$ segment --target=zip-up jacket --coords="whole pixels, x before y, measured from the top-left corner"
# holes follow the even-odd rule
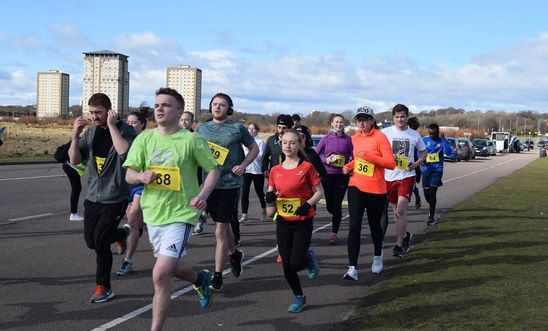
[[[369,133],[365,134],[359,130],[352,138],[353,150],[353,159],[347,166],[349,170],[354,170],[351,177],[348,185],[357,187],[360,191],[375,194],[382,194],[387,192],[386,183],[384,174],[386,168],[391,170],[395,168],[395,159],[389,142],[385,135],[377,129],[372,128]],[[356,160],[357,159],[363,160],[374,164],[374,170],[372,176],[366,176],[361,174],[354,169]]]
[[[93,202],[109,204],[110,203],[118,203],[129,198],[129,185],[125,181],[126,170],[122,166],[127,156],[127,150],[124,154],[119,155],[113,145],[110,149],[107,157],[103,165],[101,173],[98,173],[93,152],[92,143],[97,127],[98,126],[94,125],[84,132],[79,141],[79,146],[82,153],[82,159],[88,159],[87,167],[89,176],[86,199]],[[136,136],[134,128],[122,121],[118,121],[116,125],[122,136],[131,145]]]

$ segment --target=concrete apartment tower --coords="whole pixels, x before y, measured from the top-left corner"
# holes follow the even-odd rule
[[[106,50],[101,51],[89,52],[84,53],[83,93],[82,106],[82,112],[84,117],[89,117],[89,110],[88,101],[91,96],[96,93],[103,93],[110,97],[113,110],[117,112],[120,118],[125,118],[129,111],[129,83],[128,56]]]
[[[37,94],[36,113],[38,118],[68,117],[69,101],[69,75],[55,70],[51,70],[47,72],[37,72]]]
[[[198,116],[200,115],[201,107],[201,97],[202,75],[201,69],[191,67],[187,65],[181,65],[177,67],[168,67],[166,71],[166,83],[167,87],[177,90],[183,97],[185,101],[185,111],[189,111]]]

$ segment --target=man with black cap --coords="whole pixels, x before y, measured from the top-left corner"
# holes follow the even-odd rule
[[[290,115],[282,114],[277,117],[277,132],[273,135],[268,138],[266,143],[265,150],[263,155],[262,166],[261,168],[265,176],[268,177],[269,171],[272,167],[280,163],[281,163],[282,152],[281,145],[281,135],[289,129],[293,127],[293,121]]]

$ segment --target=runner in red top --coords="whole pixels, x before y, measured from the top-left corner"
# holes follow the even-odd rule
[[[295,295],[294,302],[287,308],[290,313],[297,313],[301,311],[306,301],[299,279],[298,272],[307,267],[309,279],[315,279],[319,272],[315,252],[309,248],[311,241],[315,211],[313,207],[323,195],[321,183],[319,176],[312,164],[306,160],[306,156],[300,148],[302,138],[296,130],[290,130],[282,135],[282,151],[286,159],[280,164],[271,169],[266,197],[268,215],[276,214],[277,225],[276,232],[279,252],[282,258],[285,277]]]

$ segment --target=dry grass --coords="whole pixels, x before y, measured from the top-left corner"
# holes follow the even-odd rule
[[[57,123],[23,123],[0,121],[0,127],[6,128],[2,135],[2,139],[4,143],[0,148],[0,158],[13,157],[21,157],[36,156],[53,155],[57,146],[66,142],[71,138],[72,125]]]

